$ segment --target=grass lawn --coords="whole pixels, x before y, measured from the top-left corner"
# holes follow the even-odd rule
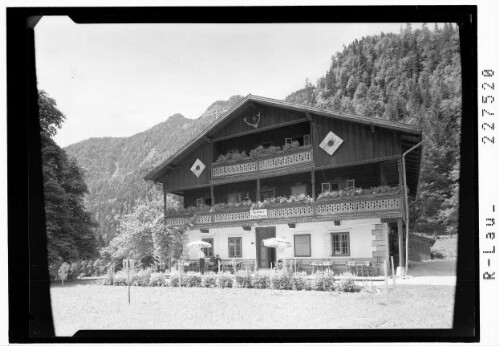
[[[164,287],[131,287],[131,305],[127,304],[127,288],[122,286],[76,285],[68,285],[61,287],[59,283],[51,288],[52,305],[55,329],[58,336],[72,335],[79,329],[263,329],[271,328],[286,329],[409,328],[451,328],[454,299],[454,286],[397,286],[396,290],[391,291],[388,305],[384,291],[373,295],[365,291],[358,293],[346,293],[305,291],[279,291],[248,289],[172,288]]]

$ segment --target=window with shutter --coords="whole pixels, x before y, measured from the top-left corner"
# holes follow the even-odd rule
[[[294,236],[294,256],[297,257],[310,257],[311,255],[311,235],[309,234],[299,234],[295,235]]]

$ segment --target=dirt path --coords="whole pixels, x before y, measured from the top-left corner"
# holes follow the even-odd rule
[[[419,263],[412,265],[409,269],[409,275],[416,277],[437,276],[441,277],[445,277],[456,276],[456,259],[435,260]]]
[[[396,278],[396,284],[411,285],[454,286],[456,285],[456,258],[450,259],[430,261],[413,264],[410,266],[408,276],[404,278]],[[384,284],[384,281],[379,281],[374,284],[379,285]],[[392,278],[388,278],[391,285],[392,283]]]

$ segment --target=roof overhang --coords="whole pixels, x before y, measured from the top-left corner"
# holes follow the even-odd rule
[[[292,103],[249,94],[237,104],[235,105],[216,120],[209,126],[180,148],[177,152],[146,175],[144,179],[148,181],[158,182],[160,178],[164,175],[169,166],[176,160],[180,159],[192,149],[203,142],[208,137],[222,127],[233,117],[246,110],[248,106],[258,104],[287,109],[300,112],[312,114],[348,121],[385,128],[402,132],[407,135],[412,137],[421,139],[422,133],[421,128],[417,126],[395,122],[383,119],[357,115],[334,111],[321,108]]]

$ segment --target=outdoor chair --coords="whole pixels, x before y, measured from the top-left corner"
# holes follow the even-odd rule
[[[363,262],[361,263],[356,263],[355,266],[356,275],[359,276],[363,276],[364,270],[364,264]]]
[[[317,262],[311,262],[312,270],[312,274],[314,273],[314,269],[316,272],[318,269]]]
[[[332,270],[333,268],[333,263],[328,261],[324,261],[322,264],[323,268],[326,270]]]
[[[353,274],[356,269],[356,262],[354,261],[347,261],[346,264],[348,272],[349,272]]]
[[[364,271],[366,272],[368,276],[373,276],[374,274],[374,267],[373,267],[371,262],[369,261],[365,261],[364,263],[363,270],[363,274],[364,276]]]
[[[199,262],[190,262],[188,266],[188,271],[193,271],[198,272],[200,271],[200,267]]]

